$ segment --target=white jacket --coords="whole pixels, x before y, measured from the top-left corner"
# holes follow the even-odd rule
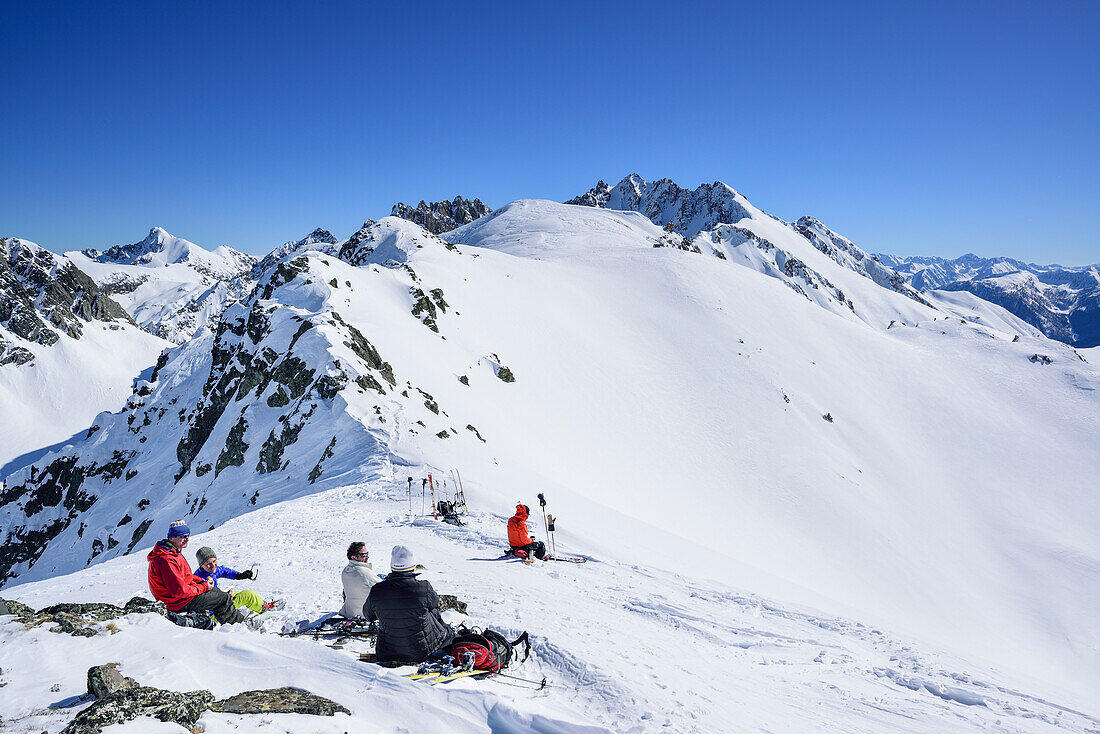
[[[370,562],[350,560],[348,564],[342,571],[342,581],[345,599],[344,604],[340,611],[341,615],[349,619],[363,616],[363,607],[371,587],[381,580],[373,571]]]

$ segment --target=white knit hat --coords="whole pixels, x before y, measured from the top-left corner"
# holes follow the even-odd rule
[[[391,570],[395,572],[410,571],[415,568],[415,563],[412,552],[405,546],[398,545],[393,548],[391,554]]]

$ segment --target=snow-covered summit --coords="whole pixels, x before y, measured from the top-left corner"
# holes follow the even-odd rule
[[[251,271],[251,277],[256,280],[260,279],[264,273],[282,259],[292,254],[313,250],[332,255],[336,255],[338,241],[334,235],[327,230],[317,227],[313,232],[298,241],[289,241],[271,251],[254,265]]]
[[[752,216],[747,206],[748,202],[741,194],[722,182],[701,185],[695,189],[684,189],[669,179],[647,182],[635,172],[621,180],[614,188],[601,181],[590,191],[567,202],[571,204],[640,212],[660,226],[671,224],[675,232],[690,237],[721,224],[736,224],[741,220]]]
[[[137,265],[149,267],[162,267],[173,264],[187,264],[201,274],[218,279],[226,279],[247,271],[257,259],[224,245],[209,251],[187,240],[173,236],[160,227],[153,227],[145,239],[137,243],[114,246],[104,251],[89,249],[82,251],[85,256],[100,263],[112,263],[120,265]]]
[[[340,259],[353,265],[377,264],[388,266],[405,264],[414,251],[426,247],[449,247],[444,240],[420,226],[402,217],[388,216],[377,221],[369,220],[347,240],[340,244],[338,255]]]
[[[229,305],[247,296],[253,285],[252,270],[258,259],[225,246],[209,251],[191,242],[171,235],[155,226],[144,240],[130,245],[118,245],[105,251],[89,250],[65,253],[117,300],[141,327],[158,337],[181,344],[204,328],[210,328],[220,313]]]

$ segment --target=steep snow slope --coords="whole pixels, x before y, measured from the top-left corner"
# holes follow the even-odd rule
[[[78,451],[101,471],[85,483],[104,492],[82,539],[70,525],[32,567],[16,561],[20,582],[84,565],[94,537],[103,545],[128,510],[134,524],[186,514],[198,528],[217,525],[251,507],[370,477],[404,477],[404,465],[459,466],[478,481],[480,505],[501,508],[545,490],[582,548],[604,557],[669,568],[854,616],[999,670],[1008,684],[1069,705],[1086,706],[1099,679],[1095,606],[1100,599],[1097,500],[1088,480],[1100,464],[1097,369],[1048,339],[1021,338],[946,315],[841,266],[783,223],[765,216],[742,218],[737,225],[789,253],[845,291],[847,303],[809,300],[783,280],[709,255],[656,246],[667,233],[638,214],[522,200],[450,234],[451,247],[415,226],[390,217],[367,226],[338,260],[315,254],[284,262],[249,303],[223,318],[224,330],[202,349],[178,351],[162,369],[133,424],[149,423],[150,448],[126,435],[129,413],[93,435],[94,451]],[[101,479],[116,450],[136,452],[147,464],[129,490]],[[5,529],[21,522],[15,508],[43,495],[45,485],[27,475],[13,480]],[[352,325],[395,376],[392,386],[353,348]],[[232,395],[216,418],[197,405],[197,388],[213,377],[209,394]],[[307,382],[273,377],[292,356],[313,372]],[[132,536],[127,527],[100,553],[97,560],[122,554]],[[349,380],[334,392],[317,381],[339,369]],[[183,438],[210,422],[197,454]],[[255,383],[238,358],[263,361]],[[198,467],[218,464],[223,452],[236,462],[198,476]],[[312,325],[292,350],[288,341],[305,321]],[[283,388],[294,408],[268,403]],[[158,493],[146,508],[138,507],[148,485]],[[355,377],[373,377],[382,389],[358,386]],[[54,505],[31,522],[65,514]],[[308,476],[318,463],[323,473],[311,489]],[[1052,365],[1029,361],[1036,352],[1052,357]],[[333,455],[319,462],[334,435]],[[139,535],[135,551],[153,540]]]
[[[27,463],[26,454],[64,440],[87,427],[98,412],[120,407],[131,391],[133,381],[141,371],[151,366],[166,343],[139,330],[118,305],[65,256],[56,255],[26,240],[4,238],[0,240],[0,417],[4,428],[0,443],[0,479],[13,469],[13,463]]]
[[[985,325],[997,331],[1014,335],[1042,338],[1044,334],[1040,330],[998,305],[966,291],[947,291],[933,290],[921,294],[937,308],[965,320]]]
[[[253,284],[249,272],[257,260],[224,245],[208,251],[193,243],[171,235],[161,228],[155,226],[143,241],[129,245],[119,245],[102,252],[95,250],[66,253],[81,269],[89,274],[121,304],[140,326],[155,335],[178,344],[194,336],[204,327],[211,327],[225,308],[248,294]]]

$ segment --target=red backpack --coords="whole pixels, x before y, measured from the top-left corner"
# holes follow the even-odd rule
[[[485,670],[496,673],[509,664],[514,654],[513,648],[521,642],[525,643],[525,652],[522,662],[526,660],[530,652],[530,646],[527,631],[511,643],[499,633],[487,628],[481,634],[475,630],[461,634],[456,638],[449,649],[448,654],[454,658],[457,665],[463,665],[466,655],[470,653],[473,657],[472,670]]]

